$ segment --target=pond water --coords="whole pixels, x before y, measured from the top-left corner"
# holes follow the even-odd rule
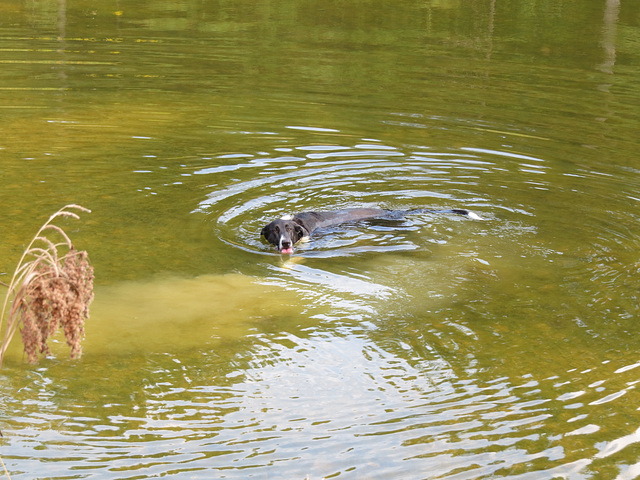
[[[24,0],[0,5],[0,202],[0,280],[7,282],[26,243],[49,215],[68,202],[87,206],[93,212],[62,223],[78,247],[88,251],[96,271],[96,293],[80,360],[71,360],[61,338],[53,347],[54,355],[33,366],[24,362],[17,342],[0,372],[0,454],[11,478],[165,478],[544,479],[632,479],[640,476],[639,352],[640,188],[640,15],[634,4],[617,0],[498,2],[494,0],[367,2],[224,1],[80,2]],[[484,218],[477,221],[453,215],[411,214],[388,220],[353,223],[319,231],[291,256],[280,256],[258,237],[262,225],[286,213],[365,206],[397,210],[467,208]]]

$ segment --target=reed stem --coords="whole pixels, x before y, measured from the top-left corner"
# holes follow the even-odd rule
[[[57,211],[42,225],[21,256],[10,282],[0,313],[0,333],[4,327],[4,332],[0,349],[0,369],[9,345],[20,325],[24,349],[28,360],[33,363],[37,362],[39,353],[44,354],[51,353],[46,341],[58,328],[62,327],[68,344],[71,348],[71,357],[75,358],[81,355],[81,341],[84,334],[84,321],[89,318],[89,306],[93,298],[93,269],[89,262],[87,253],[75,249],[69,237],[62,228],[52,222],[61,217],[80,218],[74,211],[87,212],[91,211],[79,205],[69,204]],[[50,236],[60,237],[61,241],[53,241]]]

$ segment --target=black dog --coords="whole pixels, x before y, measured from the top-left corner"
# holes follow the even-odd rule
[[[328,212],[305,212],[292,216],[287,216],[271,222],[262,229],[261,235],[280,252],[286,254],[293,254],[293,246],[304,237],[308,237],[316,229],[347,222],[379,218],[395,218],[400,215],[407,214],[432,213],[451,213],[466,216],[473,219],[482,219],[477,215],[464,209],[440,210],[414,210],[402,212],[375,208],[357,208]]]

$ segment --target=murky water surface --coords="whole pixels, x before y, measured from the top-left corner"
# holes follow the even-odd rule
[[[53,348],[55,355],[33,366],[24,363],[17,344],[0,374],[0,454],[12,478],[244,478],[464,479],[501,478],[632,479],[640,476],[639,347],[638,311],[640,152],[640,15],[631,3],[610,0],[579,2],[412,1],[392,2],[139,2],[135,4],[11,1],[0,6],[0,223],[0,279],[7,281],[27,241],[50,214],[66,203],[80,203],[94,211],[64,225],[80,248],[88,250],[96,270],[97,291],[81,360],[69,361],[62,339]],[[414,214],[386,220],[354,223],[319,231],[291,257],[278,255],[257,236],[264,223],[288,213],[362,206],[404,210],[424,208],[469,208],[485,218],[479,222],[453,215]]]

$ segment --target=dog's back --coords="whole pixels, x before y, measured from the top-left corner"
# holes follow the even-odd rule
[[[384,217],[389,214],[389,210],[374,208],[355,208],[333,211],[303,212],[294,216],[295,219],[304,226],[309,233],[316,229],[347,222]]]

